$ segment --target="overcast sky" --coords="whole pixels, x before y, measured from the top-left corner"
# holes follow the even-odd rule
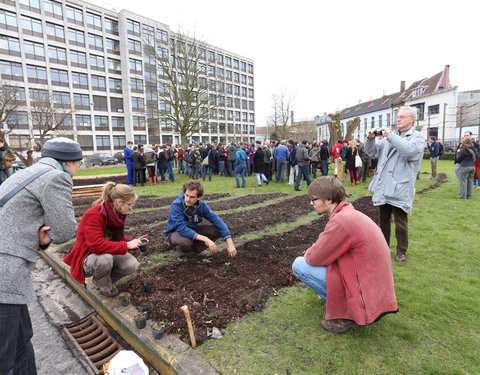
[[[437,1],[425,0],[394,2],[382,0],[346,1],[296,0],[241,0],[237,1],[207,0],[158,1],[146,0],[115,0],[115,9],[124,9],[169,25],[173,31],[181,30],[211,44],[254,60],[255,76],[256,125],[260,126],[265,124],[271,112],[272,95],[282,90],[292,95],[296,120],[309,119],[324,112],[332,112],[363,101],[399,91],[401,80],[406,80],[407,87],[414,81],[431,76],[443,70],[446,64],[450,65],[450,81],[462,91],[480,89],[479,14],[478,2],[474,0]],[[96,4],[105,5],[101,0],[96,0]]]

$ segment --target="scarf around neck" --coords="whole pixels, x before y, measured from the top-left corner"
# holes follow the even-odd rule
[[[124,215],[117,213],[113,205],[113,202],[104,202],[101,207],[100,213],[105,217],[107,221],[105,231],[105,239],[113,241],[119,241],[123,240],[124,236],[124,228],[126,219],[126,215]]]

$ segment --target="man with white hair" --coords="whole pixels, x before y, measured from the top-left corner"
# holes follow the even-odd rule
[[[400,107],[397,116],[397,132],[389,128],[371,129],[365,142],[365,151],[372,159],[377,157],[377,172],[369,187],[370,192],[373,193],[372,201],[375,206],[379,206],[380,220],[380,227],[388,244],[390,244],[391,217],[393,213],[395,225],[395,231],[397,242],[397,252],[395,260],[399,262],[405,262],[408,245],[408,216],[411,212],[414,198],[414,187],[422,159],[425,142],[425,136],[415,129],[414,125],[417,118],[417,109],[413,107]],[[382,136],[381,140],[375,142],[375,137]]]

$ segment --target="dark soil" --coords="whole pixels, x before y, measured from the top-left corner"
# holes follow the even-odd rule
[[[290,231],[248,242],[239,247],[237,257],[232,259],[222,252],[206,260],[194,258],[183,264],[170,264],[147,271],[140,272],[124,289],[132,293],[133,304],[137,306],[148,303],[154,305],[153,320],[169,322],[168,333],[178,334],[182,340],[188,341],[188,333],[184,315],[180,308],[183,304],[188,306],[196,331],[197,341],[202,342],[206,337],[207,329],[214,327],[223,328],[230,322],[253,311],[261,310],[269,297],[276,295],[279,288],[294,284],[296,280],[291,271],[291,265],[295,257],[302,255],[305,250],[317,240],[319,234],[325,227],[328,218],[322,217],[313,222]],[[259,220],[256,215],[266,211],[276,223],[289,220],[293,217],[288,215],[288,211],[299,211],[303,205],[309,207],[307,197],[303,195],[283,202],[284,209],[278,211],[272,210],[253,210],[249,219],[258,224]],[[378,223],[378,211],[371,203],[371,197],[364,197],[353,203],[355,208],[363,212]],[[146,295],[142,288],[143,281],[155,281],[156,289],[153,295]],[[235,230],[235,226],[243,223],[240,219],[231,229]],[[292,202],[296,205],[284,204],[288,201]],[[281,211],[281,215],[274,214]]]
[[[104,184],[109,181],[112,181],[116,183],[127,183],[127,175],[125,174],[121,174],[117,175],[113,175],[106,177],[101,177],[83,178],[81,179],[77,178],[73,179],[73,186],[82,186],[89,185]]]

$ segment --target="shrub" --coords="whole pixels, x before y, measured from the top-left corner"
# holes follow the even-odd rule
[[[452,160],[452,162],[455,158],[455,153],[453,152],[446,152],[438,158],[440,159],[438,160]],[[428,152],[424,152],[423,160],[429,160],[430,158],[430,153]]]

